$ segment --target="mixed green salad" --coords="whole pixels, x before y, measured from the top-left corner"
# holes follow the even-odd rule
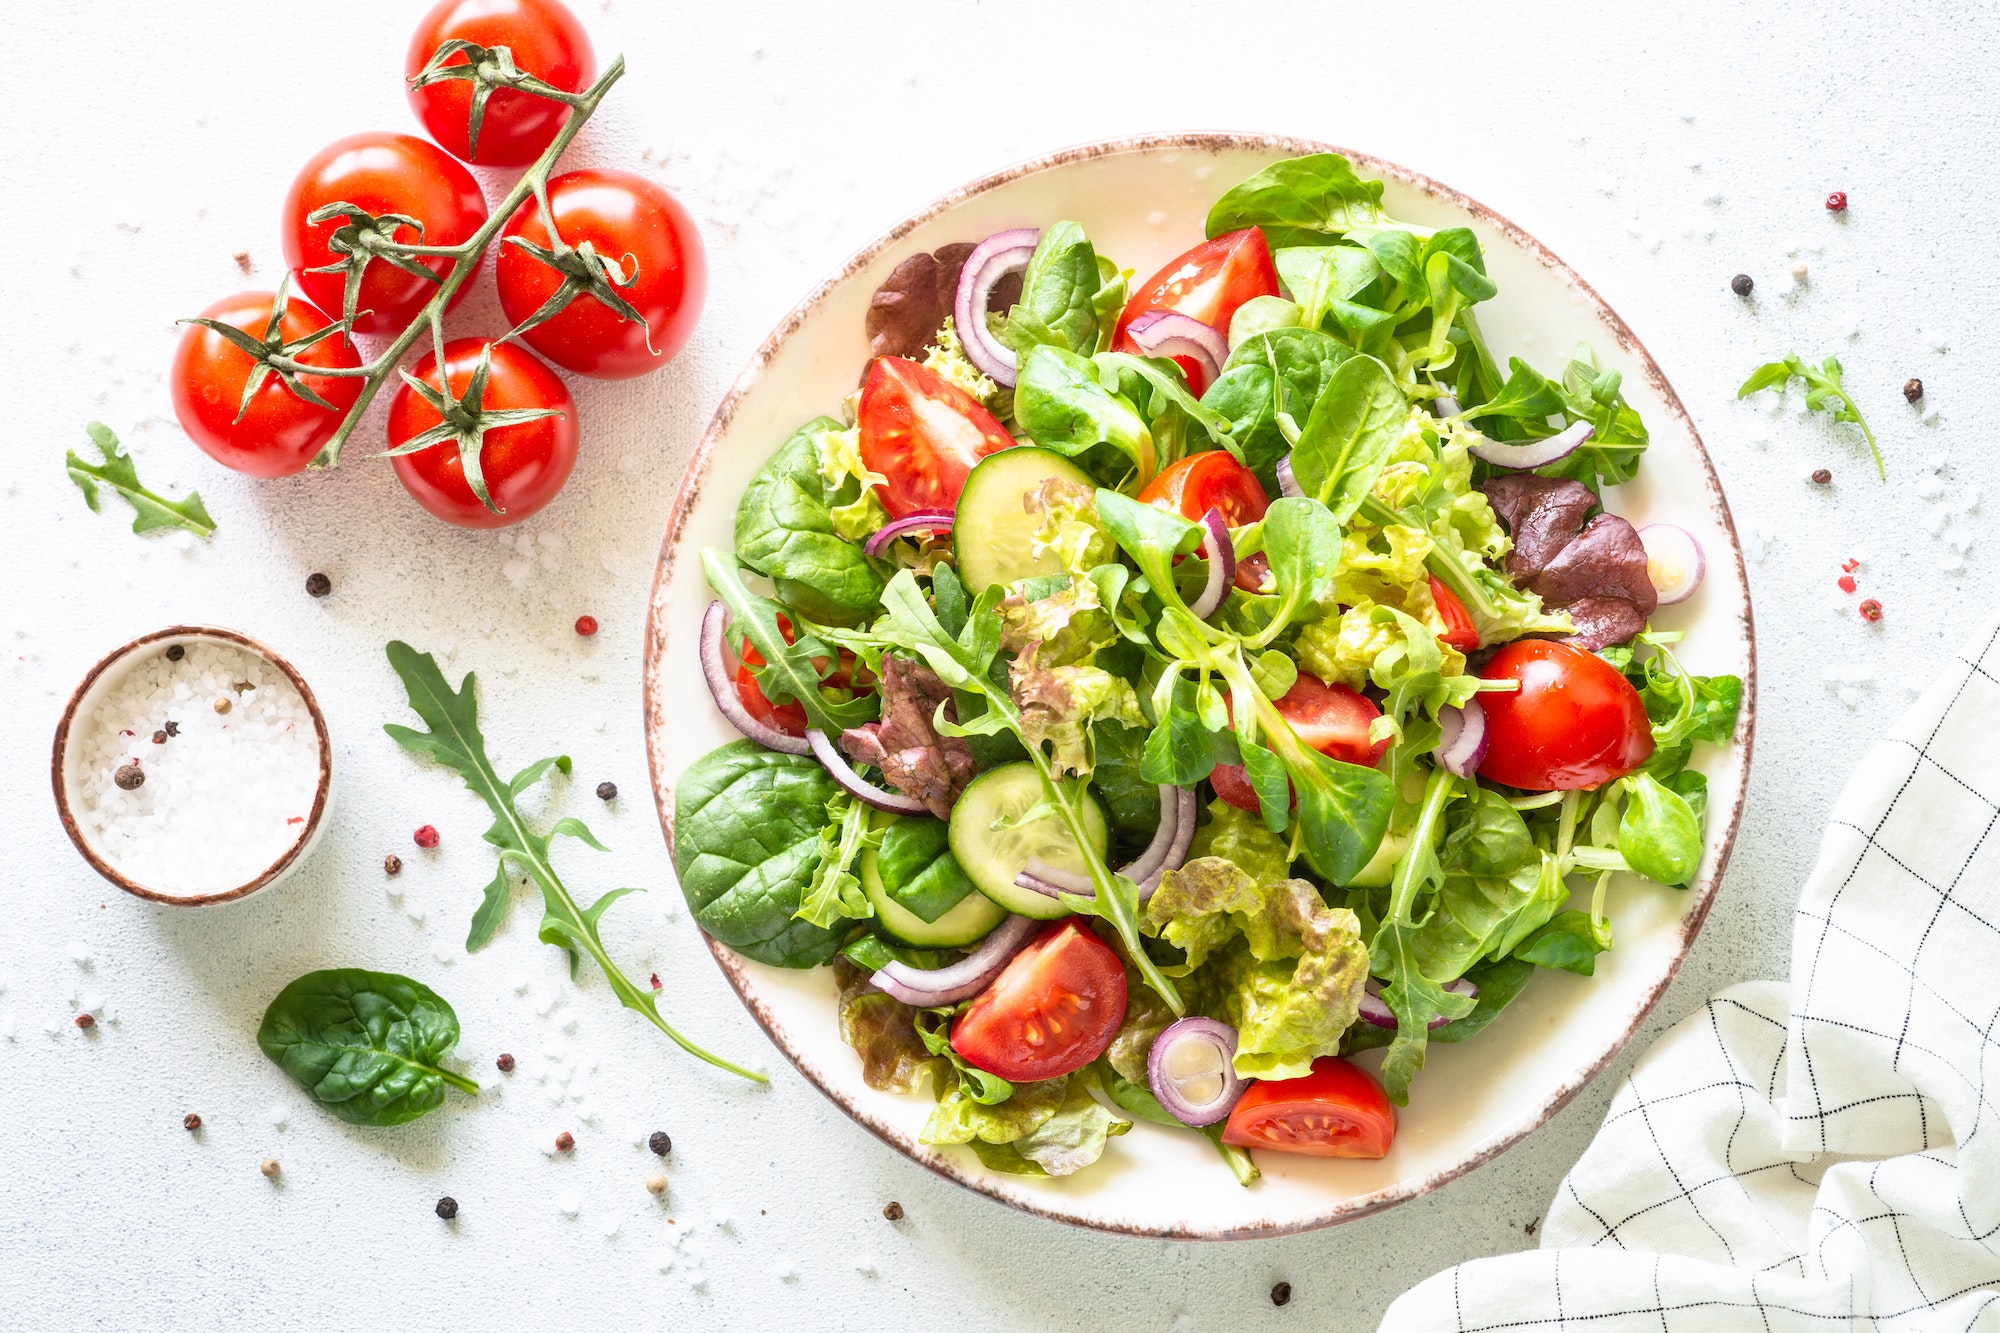
[[[1254,1148],[1348,1157],[1384,1155],[1430,1044],[1467,1041],[1497,1019],[1541,967],[1586,974],[1613,942],[1605,898],[1620,871],[1685,888],[1702,860],[1706,789],[1692,747],[1731,739],[1741,681],[1689,674],[1649,617],[1700,583],[1701,546],[1679,527],[1634,528],[1601,501],[1638,469],[1648,433],[1611,372],[1581,348],[1553,375],[1493,356],[1474,311],[1497,294],[1473,231],[1398,222],[1344,157],[1321,153],[1272,164],[1216,201],[1204,240],[1139,285],[1069,220],[907,256],[872,298],[863,387],[783,443],[741,496],[733,551],[707,550],[702,663],[717,704],[745,736],[700,758],[680,777],[674,825],[677,873],[700,928],[751,959],[783,967],[832,967],[842,1031],[871,1087],[935,1096],[924,1143],[969,1145],[992,1170],[1061,1176],[1085,1167],[1137,1119],[1207,1134],[1246,1184]]]

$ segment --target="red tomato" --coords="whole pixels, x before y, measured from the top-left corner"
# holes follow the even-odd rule
[[[239,421],[243,392],[254,364],[250,356],[210,329],[189,323],[176,345],[168,380],[176,415],[190,438],[213,459],[238,472],[268,478],[300,473],[333,435],[359,394],[362,379],[301,376],[301,382],[335,407],[332,412],[295,396],[275,374],[268,374]],[[251,291],[220,300],[203,311],[203,316],[264,338],[275,293]],[[288,344],[327,325],[331,319],[311,303],[291,296],[280,323],[279,337]],[[336,334],[297,354],[297,359],[314,366],[359,368],[359,356],[351,344]]]
[[[328,247],[332,237],[348,221],[343,216],[309,224],[308,216],[327,203],[346,202],[378,217],[391,213],[411,216],[423,222],[422,235],[406,224],[395,228],[394,240],[437,246],[457,244],[469,238],[488,219],[485,200],[468,169],[431,143],[410,135],[368,131],[335,141],[308,160],[288,189],[281,215],[283,251],[288,268],[307,271],[343,260]],[[438,285],[376,258],[365,268],[358,296],[355,332],[366,334],[399,333],[436,291]],[[325,310],[341,312],[346,274],[300,272],[297,279],[302,293]],[[450,261],[437,256],[420,261],[441,277],[447,273]],[[451,303],[454,307],[470,290],[470,282],[460,286]]]
[[[507,47],[517,68],[564,92],[581,93],[596,79],[594,52],[586,32],[573,13],[555,0],[442,0],[419,22],[406,55],[405,78],[414,79],[444,42],[458,38],[486,48]],[[559,102],[506,88],[494,89],[486,103],[475,154],[467,137],[474,81],[453,79],[405,89],[411,107],[432,139],[456,158],[485,166],[520,167],[533,163],[567,123],[572,109]],[[462,50],[447,59],[446,65],[465,65],[469,59]]]
[[[1272,703],[1304,743],[1332,759],[1369,767],[1376,765],[1388,748],[1388,740],[1371,741],[1368,733],[1373,720],[1381,715],[1380,709],[1363,695],[1342,685],[1325,683],[1311,673],[1302,671],[1289,691]],[[1255,812],[1260,806],[1241,765],[1219,765],[1209,776],[1219,798],[1239,808]]]
[[[1599,656],[1557,641],[1520,640],[1501,647],[1480,673],[1485,680],[1519,680],[1518,692],[1485,692],[1479,696],[1488,731],[1488,752],[1477,773],[1484,779],[1530,790],[1590,789],[1630,772],[1650,757],[1654,748],[1649,719],[1639,694],[1620,672]]]
[[[1277,274],[1266,240],[1260,229],[1252,227],[1200,243],[1166,265],[1134,293],[1121,314],[1114,332],[1113,349],[1138,354],[1143,350],[1126,334],[1132,320],[1146,311],[1165,310],[1184,314],[1216,329],[1226,337],[1231,319],[1239,307],[1256,296],[1281,294]],[[1188,377],[1192,391],[1199,395],[1207,387],[1192,359],[1175,358]]]
[[[1447,627],[1446,632],[1438,636],[1443,643],[1462,652],[1469,652],[1480,645],[1480,635],[1462,601],[1441,581],[1434,576],[1427,576],[1430,589],[1439,617]]]
[[[559,366],[596,378],[619,379],[640,375],[663,366],[687,341],[703,308],[707,283],[705,253],[698,229],[684,207],[664,187],[630,172],[588,168],[556,177],[548,183],[549,204],[561,239],[572,248],[588,242],[597,255],[618,265],[631,284],[614,288],[642,316],[643,323],[629,320],[587,292],[578,296],[558,314],[522,334],[520,339]],[[543,248],[553,248],[535,199],[525,200],[503,229],[494,270],[505,317],[515,325],[536,311],[562,285],[563,275],[507,240],[516,236]]]
[[[1361,1068],[1331,1056],[1314,1060],[1310,1074],[1296,1079],[1253,1082],[1240,1098],[1227,1121],[1222,1137],[1224,1144],[1243,1148],[1268,1149],[1322,1157],[1381,1158],[1389,1152],[1395,1133],[1396,1113],[1379,1084]]]
[[[1125,1017],[1126,983],[1123,965],[1114,951],[1073,919],[1050,925],[1015,958],[955,1022],[950,1036],[954,1049],[972,1065],[1013,1082],[1043,1080],[1069,1073],[1091,1062],[1108,1047]]]
[[[488,430],[480,455],[480,471],[499,514],[480,502],[467,481],[456,444],[449,440],[411,454],[395,456],[390,460],[398,477],[417,503],[437,517],[460,527],[491,528],[516,523],[541,509],[562,489],[576,460],[578,433],[576,410],[569,392],[555,373],[513,343],[491,344],[491,371],[481,405],[488,410],[554,408],[561,414]],[[441,416],[405,384],[391,403],[386,435],[392,448],[437,425]],[[463,394],[487,343],[474,337],[449,342],[444,349],[451,396]],[[426,354],[413,373],[435,389],[439,385],[435,354]]]
[[[869,369],[858,406],[859,450],[865,466],[887,479],[876,488],[889,515],[899,517],[921,510],[953,510],[968,473],[981,458],[1017,443],[995,417],[963,390],[918,363],[902,358],[879,356]]]
[[[1217,509],[1226,525],[1237,528],[1262,519],[1270,502],[1256,476],[1222,449],[1203,451],[1184,457],[1153,477],[1138,495],[1140,502],[1177,513],[1190,520],[1200,521],[1211,508]]]
[[[1262,593],[1267,591],[1266,584],[1270,571],[1269,559],[1264,552],[1257,552],[1238,561],[1232,584],[1240,590],[1250,593]]]
[[[732,680],[740,701],[753,718],[788,735],[803,738],[810,724],[802,703],[794,700],[781,705],[772,703],[762,692],[753,669],[765,665],[765,658],[748,640],[741,644]],[[849,650],[840,649],[837,669],[823,681],[829,686],[845,689],[872,682],[872,678]],[[779,628],[787,644],[794,641],[794,633],[789,619],[779,616]],[[812,658],[816,669],[825,671],[826,658]]]

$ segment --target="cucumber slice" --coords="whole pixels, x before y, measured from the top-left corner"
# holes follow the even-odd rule
[[[1060,816],[1051,814],[1018,826],[993,828],[995,821],[1012,821],[1042,801],[1041,778],[1031,761],[994,768],[976,778],[959,797],[949,821],[950,848],[957,861],[983,895],[1010,911],[1038,919],[1054,919],[1071,914],[1059,901],[1015,884],[1015,879],[1032,856],[1057,869],[1086,873],[1086,863]],[[1089,836],[1100,857],[1109,845],[1108,827],[1101,806],[1086,794],[1083,819]]]
[[[1065,573],[1054,553],[1034,554],[1032,538],[1041,520],[1025,510],[1022,500],[1052,476],[1094,488],[1093,480],[1066,457],[1039,446],[1019,446],[999,451],[981,460],[969,473],[957,503],[952,537],[959,574],[973,597],[992,584]]]
[[[1344,887],[1378,888],[1390,886],[1397,863],[1409,841],[1409,835],[1386,834],[1371,860]]]
[[[886,812],[876,812],[873,827],[884,830],[884,846],[865,849],[859,865],[859,875],[864,892],[874,907],[880,927],[895,939],[914,946],[930,948],[960,947],[972,944],[992,931],[1005,918],[1006,910],[979,892],[971,891],[970,881],[938,837],[937,855],[918,879],[932,882],[919,885],[915,901],[940,901],[940,884],[954,877],[965,882],[967,891],[929,922],[891,894],[882,872],[885,856],[892,870],[915,859],[919,844],[928,844],[936,835],[923,826],[936,825],[940,834],[944,826],[931,818],[905,820]]]

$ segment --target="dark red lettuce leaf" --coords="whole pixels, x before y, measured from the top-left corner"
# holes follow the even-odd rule
[[[1583,517],[1600,502],[1588,488],[1572,480],[1513,474],[1491,478],[1480,487],[1515,541],[1506,568],[1518,586],[1540,596],[1546,606],[1568,610],[1577,631],[1565,641],[1581,649],[1592,650],[1627,641],[1642,629],[1657,605],[1657,594],[1648,576],[1645,549],[1629,521],[1604,512],[1585,522]]]
[[[1541,477],[1530,474],[1512,474],[1489,479],[1480,488],[1513,537],[1514,548],[1508,559],[1508,572],[1521,586],[1541,572],[1581,530],[1586,512],[1598,506],[1599,500],[1588,488],[1573,480]]]
[[[950,243],[933,252],[913,255],[896,266],[871,298],[864,325],[872,356],[888,355],[920,360],[952,309],[964,262],[976,247],[970,243]],[[988,307],[1005,312],[1018,300],[1021,290],[1020,276],[1011,274],[995,285]]]
[[[891,655],[884,656],[881,679],[882,720],[843,732],[840,745],[852,761],[880,769],[891,788],[922,801],[928,810],[940,819],[948,818],[955,800],[976,773],[976,763],[965,739],[941,736],[932,725],[937,708],[951,699],[951,690],[930,667]]]

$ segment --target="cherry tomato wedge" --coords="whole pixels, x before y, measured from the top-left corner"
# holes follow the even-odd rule
[[[189,323],[181,334],[172,359],[169,387],[176,414],[186,434],[210,457],[237,472],[266,479],[302,472],[331,438],[361,390],[361,378],[330,378],[302,375],[299,380],[336,408],[331,412],[294,395],[275,374],[267,375],[245,411],[241,399],[254,363],[248,355],[213,330]],[[276,294],[252,290],[223,299],[202,311],[203,316],[245,331],[262,341]],[[304,337],[331,321],[311,302],[291,296],[280,323],[279,336],[287,344]],[[335,334],[296,355],[305,364],[354,369],[361,363],[353,345]]]
[[[732,680],[740,701],[753,718],[788,735],[804,738],[810,722],[802,704],[794,700],[781,705],[772,703],[758,685],[754,669],[765,665],[765,658],[747,639],[740,646]],[[829,686],[850,690],[858,683],[867,684],[873,680],[850,651],[840,648],[837,668],[823,682]],[[794,632],[788,618],[779,616],[778,626],[787,643],[794,642]],[[823,671],[826,665],[825,658],[813,658],[814,666]]]
[[[562,241],[574,248],[588,242],[596,254],[618,264],[628,285],[615,285],[618,295],[642,317],[631,321],[587,292],[575,298],[556,315],[519,335],[532,349],[562,367],[594,378],[625,379],[661,368],[688,341],[703,308],[707,283],[705,249],[693,218],[673,195],[654,182],[627,171],[588,169],[565,173],[547,182],[548,203]],[[514,238],[552,249],[538,200],[531,197],[508,219],[496,250],[495,274],[502,310],[509,323],[518,324],[539,309],[562,286],[564,276],[515,244]]]
[[[981,458],[1017,443],[997,419],[969,394],[922,365],[903,358],[883,356],[874,360],[863,386],[858,413],[860,455],[867,468],[887,478],[876,489],[888,513],[895,518],[923,509],[954,509],[968,473]]]
[[[1435,607],[1447,630],[1438,636],[1443,643],[1461,652],[1469,652],[1480,645],[1480,635],[1465,605],[1445,584],[1434,576],[1427,576]]]
[[[1154,476],[1139,493],[1140,502],[1174,512],[1192,521],[1200,521],[1212,507],[1217,510],[1225,523],[1237,528],[1262,519],[1270,502],[1256,476],[1225,451],[1217,449],[1196,453],[1182,458]]]
[[[348,203],[376,217],[394,213],[415,218],[423,224],[422,234],[407,224],[396,226],[394,240],[443,247],[465,241],[487,220],[488,208],[476,182],[465,166],[429,142],[410,135],[370,131],[339,139],[310,158],[291,184],[281,210],[281,230],[286,267],[306,271],[342,261],[329,244],[349,219],[337,216],[317,223],[307,221],[312,212],[330,203]],[[437,283],[375,258],[368,263],[359,286],[354,332],[365,334],[399,333],[437,290]],[[298,272],[298,288],[315,304],[338,315],[343,308],[344,272]],[[441,256],[418,260],[442,279],[451,263]],[[472,289],[468,280],[453,295],[454,308]]]
[[[570,393],[556,374],[517,345],[507,342],[491,344],[490,374],[481,405],[488,410],[552,408],[562,414],[487,430],[480,454],[480,470],[498,513],[481,502],[467,481],[457,445],[451,440],[391,460],[395,473],[411,496],[432,515],[461,528],[493,528],[515,523],[540,510],[558,494],[569,477],[577,455],[578,417]],[[398,390],[390,408],[386,434],[392,448],[439,424],[439,414],[406,384]],[[477,367],[484,340],[466,337],[446,344],[444,351],[451,397],[461,397]],[[434,352],[425,356],[412,373],[435,389],[438,385],[438,365]]]
[[[1229,323],[1240,306],[1258,296],[1281,294],[1271,252],[1260,229],[1253,227],[1202,242],[1167,264],[1134,292],[1121,314],[1114,331],[1113,350],[1135,353],[1142,351],[1126,332],[1136,316],[1155,309],[1188,315],[1227,336]],[[1192,358],[1174,358],[1188,376],[1192,391],[1199,395],[1206,387]]]
[[[1367,1072],[1352,1064],[1331,1056],[1314,1060],[1310,1074],[1296,1079],[1252,1082],[1230,1114],[1222,1136],[1223,1143],[1241,1148],[1274,1150],[1321,1157],[1378,1158],[1387,1155],[1395,1136],[1396,1112],[1378,1083]]]
[[[581,93],[596,79],[595,55],[587,34],[576,16],[556,0],[442,0],[421,19],[406,54],[405,79],[415,79],[446,40],[462,40],[487,48],[506,47],[516,67],[565,92]],[[487,98],[475,154],[469,139],[469,116],[476,83],[463,78],[406,87],[406,97],[431,139],[460,160],[495,167],[523,167],[533,163],[567,123],[572,110],[561,102],[504,87],[495,89]],[[446,65],[465,65],[469,58],[461,50],[445,60]]]
[[[1388,740],[1370,741],[1370,725],[1382,712],[1370,699],[1343,685],[1327,683],[1303,670],[1289,691],[1272,703],[1303,742],[1330,758],[1373,768],[1387,751]],[[1219,798],[1239,808],[1254,811],[1260,807],[1241,765],[1218,765],[1209,778]]]
[[[1072,918],[1045,928],[975,999],[953,1025],[950,1039],[955,1050],[973,1066],[1014,1082],[1050,1079],[1079,1069],[1102,1054],[1116,1035],[1125,1013],[1126,981],[1123,965],[1112,949]]]
[[[1620,672],[1601,657],[1557,641],[1519,640],[1500,649],[1480,673],[1485,680],[1518,680],[1518,692],[1482,692],[1480,700],[1488,731],[1488,752],[1477,773],[1485,779],[1529,790],[1590,789],[1630,772],[1651,756],[1654,748],[1650,722],[1639,694]]]
[[[1240,590],[1250,593],[1262,593],[1275,590],[1265,588],[1270,572],[1268,556],[1263,552],[1258,552],[1238,560],[1232,584]]]

